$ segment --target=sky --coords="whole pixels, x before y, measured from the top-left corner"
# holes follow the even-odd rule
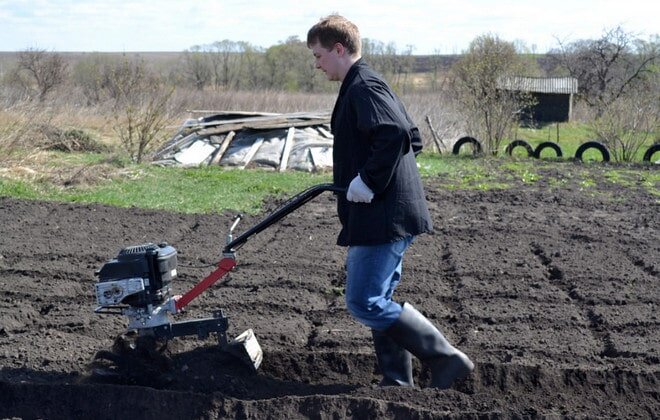
[[[652,0],[557,0],[542,2],[527,0],[461,0],[457,1],[385,0],[367,1],[345,0],[326,1],[256,0],[0,0],[0,51],[17,51],[32,48],[63,52],[70,51],[104,52],[163,51],[182,51],[197,45],[205,45],[224,40],[248,42],[253,45],[266,48],[280,43],[293,36],[305,41],[308,29],[322,17],[332,13],[340,13],[358,25],[362,37],[385,43],[394,43],[400,52],[411,46],[413,54],[454,54],[464,52],[475,37],[486,34],[496,35],[507,41],[520,41],[532,51],[541,53],[570,41],[599,38],[605,30],[620,26],[644,39],[660,32],[660,2]]]

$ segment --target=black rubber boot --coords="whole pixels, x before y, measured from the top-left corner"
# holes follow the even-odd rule
[[[450,388],[455,380],[465,377],[474,369],[474,364],[466,355],[451,345],[435,326],[409,303],[404,303],[402,312],[399,319],[389,328],[384,332],[397,343],[414,355],[430,368],[432,376],[431,386],[442,389]]]
[[[412,374],[412,356],[408,351],[401,347],[384,332],[372,330],[373,341],[378,363],[380,370],[383,375],[383,379],[378,386],[414,386]]]

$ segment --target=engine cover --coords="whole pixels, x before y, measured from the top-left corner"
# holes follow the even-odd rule
[[[170,283],[176,276],[177,258],[177,251],[172,247],[165,243],[158,244],[148,243],[122,249],[117,257],[107,262],[97,271],[98,281],[96,285],[96,296],[98,304],[104,307],[111,307],[121,305],[144,308],[150,305],[159,305],[166,301],[171,292]]]

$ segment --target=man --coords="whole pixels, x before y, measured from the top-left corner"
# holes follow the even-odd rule
[[[418,130],[409,117],[402,103],[384,80],[361,59],[361,42],[358,27],[340,15],[329,15],[312,27],[307,34],[307,45],[313,52],[316,67],[324,72],[329,80],[342,82],[331,120],[331,128],[334,136],[333,153],[333,177],[335,185],[347,188],[346,196],[338,195],[338,215],[342,226],[337,242],[339,246],[348,246],[346,265],[347,274],[346,301],[349,312],[360,322],[371,328],[378,362],[383,376],[382,386],[413,386],[411,353],[431,368],[433,387],[449,388],[455,380],[467,375],[475,367],[467,356],[452,346],[430,321],[408,303],[400,304],[392,300],[393,293],[400,280],[403,254],[416,235],[432,231],[432,225],[415,159],[422,145]]]

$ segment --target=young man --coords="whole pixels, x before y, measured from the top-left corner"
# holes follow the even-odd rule
[[[400,280],[404,253],[416,235],[432,231],[432,225],[415,159],[422,146],[418,130],[409,117],[402,103],[384,80],[361,59],[361,42],[358,27],[340,15],[330,15],[313,26],[308,32],[307,43],[315,58],[316,67],[324,72],[330,80],[342,82],[331,120],[331,128],[334,136],[333,153],[333,177],[335,185],[348,188],[345,196],[338,195],[338,215],[342,226],[337,242],[339,246],[348,246],[346,265],[347,274],[346,301],[349,312],[360,322],[371,328],[379,366],[384,377],[381,386],[413,386],[411,353],[429,366],[432,373],[432,387],[449,388],[453,382],[471,372],[474,366],[467,356],[452,346],[430,321],[408,303],[400,304],[392,300],[393,293]]]

